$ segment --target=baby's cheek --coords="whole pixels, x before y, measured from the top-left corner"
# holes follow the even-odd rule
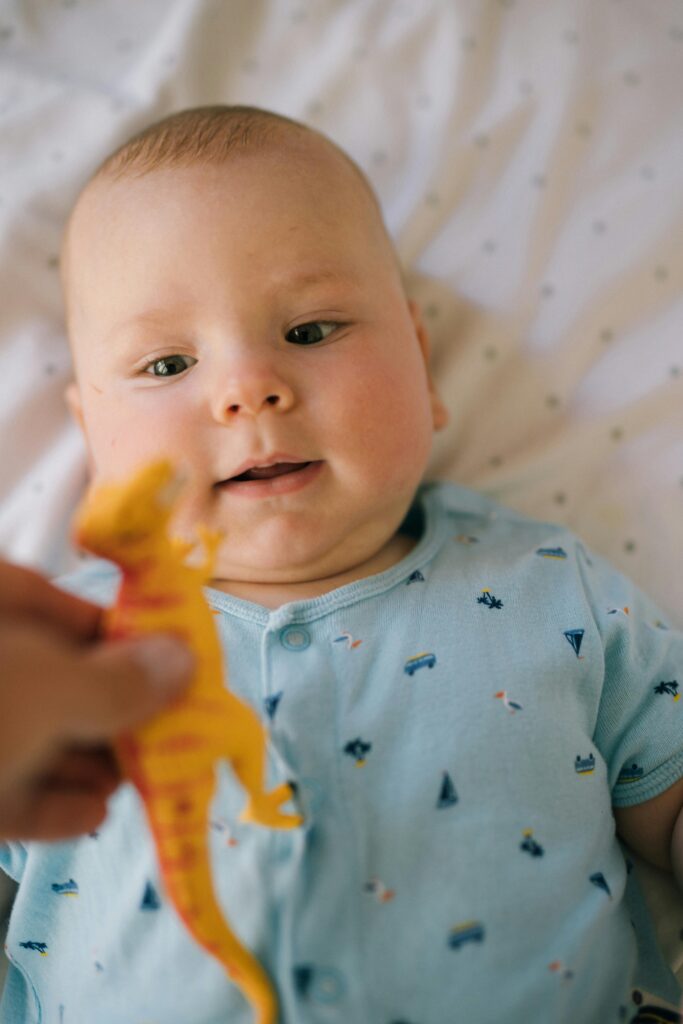
[[[413,491],[422,477],[431,451],[431,435],[426,420],[418,421],[414,419],[403,418],[399,415],[393,420],[393,425],[384,431],[378,451],[380,456],[375,465],[375,478],[380,487],[393,492]]]
[[[424,378],[424,371],[419,365],[399,366],[384,363],[353,385],[353,397],[347,410],[349,434],[379,486],[390,486],[420,478],[431,449],[432,428],[429,398]]]
[[[169,423],[159,416],[151,423],[149,417],[137,415],[135,410],[118,401],[110,400],[101,400],[86,409],[85,421],[88,440],[97,475],[101,478],[123,476],[142,463],[160,455],[168,456],[172,451],[182,455],[182,428],[180,424]]]

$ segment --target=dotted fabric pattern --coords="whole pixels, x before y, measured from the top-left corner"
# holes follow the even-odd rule
[[[432,342],[433,368],[452,420],[437,438],[428,474],[472,486],[525,513],[566,524],[652,596],[679,626],[683,623],[683,245],[680,169],[683,152],[683,10],[679,0],[471,0],[174,0],[142,0],[123,5],[114,0],[37,0],[25,5],[0,2],[0,342],[5,365],[0,380],[0,552],[56,575],[74,568],[79,560],[68,544],[68,524],[86,483],[85,448],[61,397],[71,374],[58,281],[58,254],[65,218],[87,176],[107,153],[148,122],[182,107],[215,102],[256,104],[308,122],[332,136],[363,167],[376,189],[405,267],[409,293],[422,303]],[[681,956],[682,911],[669,891],[662,902],[672,959]]]

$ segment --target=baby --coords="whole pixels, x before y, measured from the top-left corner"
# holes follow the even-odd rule
[[[418,306],[405,295],[398,262],[372,190],[361,172],[330,140],[303,125],[253,107],[214,107],[180,112],[150,127],[114,153],[85,185],[68,225],[62,263],[68,329],[76,373],[67,400],[86,437],[92,479],[121,478],[157,455],[171,456],[190,476],[174,532],[191,538],[198,521],[226,533],[208,595],[226,653],[231,688],[258,711],[269,730],[269,784],[293,780],[304,825],[285,834],[238,822],[244,794],[228,768],[221,771],[210,829],[217,893],[239,937],[258,955],[279,991],[282,1024],[450,1024],[456,1022],[591,1024],[632,1020],[634,984],[670,1004],[679,1000],[678,985],[657,952],[620,840],[660,867],[682,873],[683,733],[678,683],[683,682],[683,637],[637,588],[560,526],[533,521],[455,484],[423,483],[434,433],[448,417],[429,374],[429,341]],[[111,799],[109,816],[99,832],[61,844],[5,844],[0,863],[20,883],[6,943],[10,967],[0,1014],[2,1024],[248,1024],[252,1011],[218,964],[193,942],[165,900],[141,804],[126,784]],[[114,599],[119,570],[97,560],[60,584],[105,605]]]

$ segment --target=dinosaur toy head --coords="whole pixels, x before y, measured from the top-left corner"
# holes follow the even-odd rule
[[[123,561],[154,548],[156,540],[164,535],[178,495],[185,482],[185,477],[175,469],[170,461],[163,459],[145,465],[125,481],[96,484],[91,488],[77,512],[73,524],[73,539],[78,546],[96,555],[116,561]]]

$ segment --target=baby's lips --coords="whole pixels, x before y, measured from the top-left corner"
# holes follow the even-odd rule
[[[304,466],[315,460],[305,459],[298,456],[281,452],[276,452],[269,455],[254,456],[248,458],[238,466],[232,469],[228,475],[218,483],[223,484],[228,483],[248,472],[252,471],[257,472],[262,469],[280,464]]]
[[[275,477],[288,474],[304,468],[310,464],[310,462],[280,462],[268,467],[255,467],[234,479],[251,479],[255,480],[266,479],[271,479]]]

